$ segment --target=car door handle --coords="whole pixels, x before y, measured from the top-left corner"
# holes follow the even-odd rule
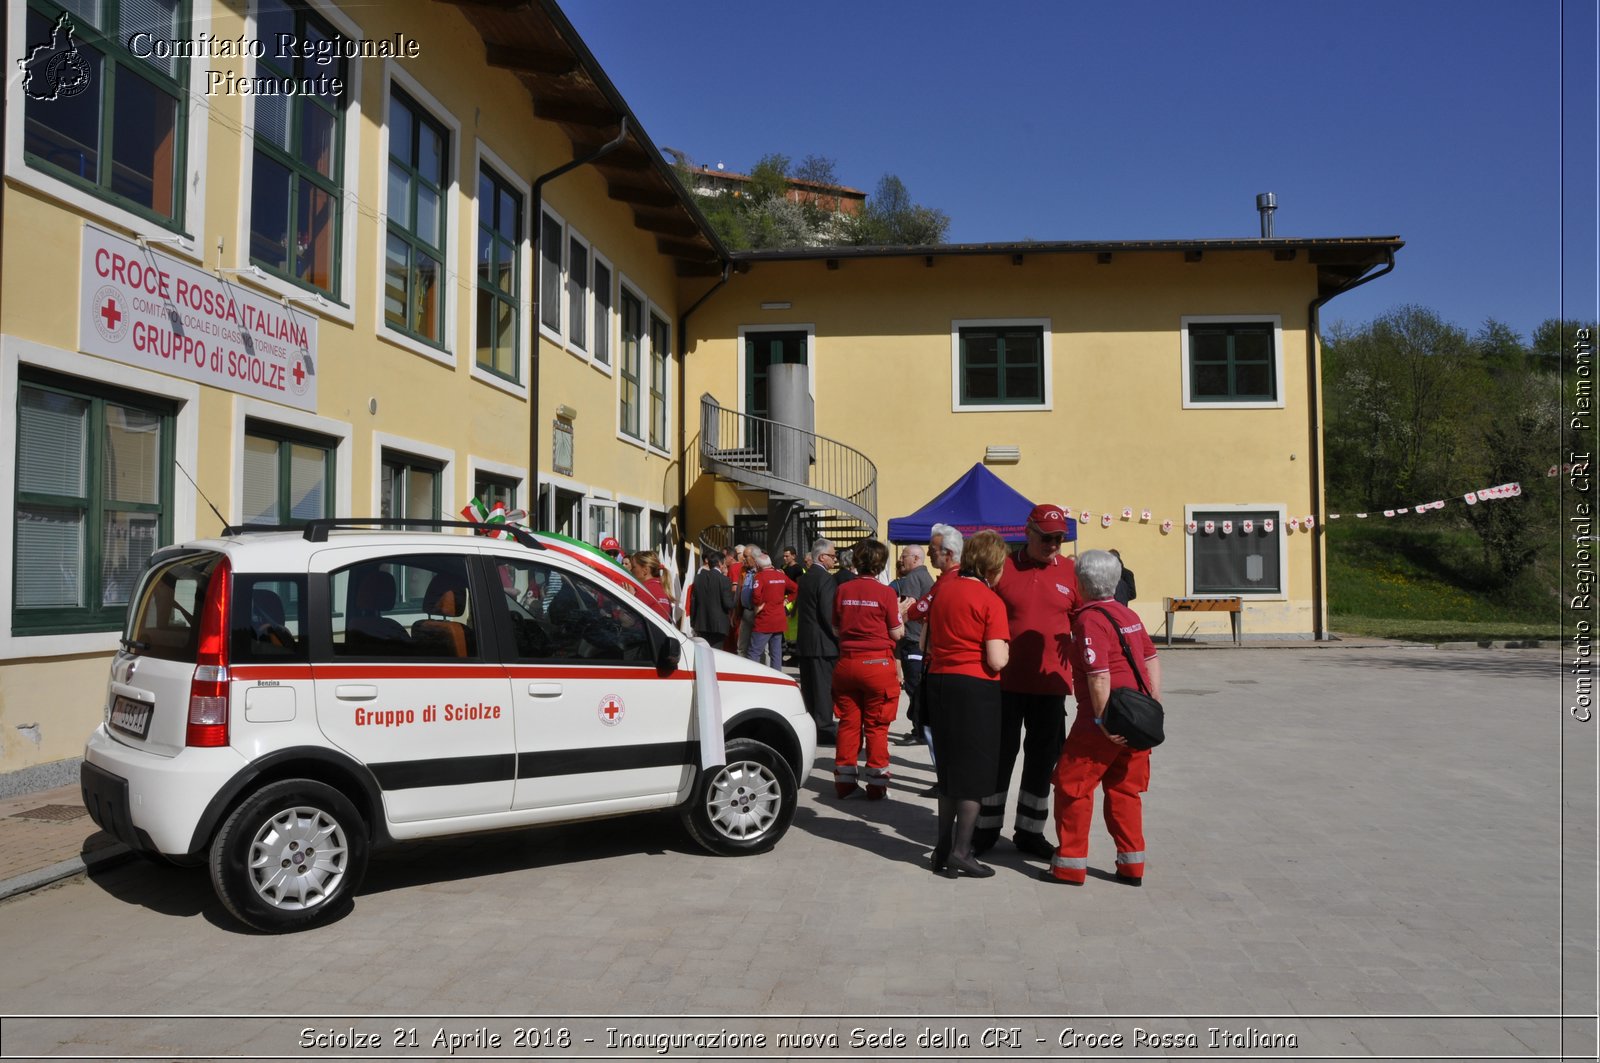
[[[378,695],[377,687],[372,685],[336,685],[335,696],[341,700],[359,701],[375,699]]]
[[[559,683],[530,683],[528,687],[528,694],[534,697],[546,698],[559,697],[563,692],[563,685]]]

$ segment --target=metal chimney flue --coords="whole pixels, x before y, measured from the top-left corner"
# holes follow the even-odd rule
[[[1263,239],[1272,238],[1274,234],[1273,216],[1277,208],[1275,193],[1267,192],[1256,195],[1256,206],[1260,216],[1260,234]]]

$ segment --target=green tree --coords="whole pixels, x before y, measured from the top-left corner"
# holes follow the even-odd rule
[[[904,182],[892,173],[882,177],[863,211],[846,227],[845,242],[861,246],[930,246],[942,243],[951,221],[944,212],[914,203]]]

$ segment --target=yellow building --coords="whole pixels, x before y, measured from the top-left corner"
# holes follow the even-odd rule
[[[866,532],[915,507],[995,446],[1020,448],[1001,473],[1024,494],[1097,511],[1130,505],[1181,522],[1168,536],[1138,521],[1083,525],[1082,543],[1118,545],[1139,574],[1146,619],[1161,594],[1205,591],[1181,519],[1220,511],[1320,516],[1314,304],[1391,258],[1398,240],[1178,242],[1168,245],[1052,245],[728,255],[554,0],[519,5],[307,0],[155,0],[144,5],[21,0],[8,6],[4,188],[0,204],[0,560],[0,778],[63,778],[103,710],[107,659],[116,648],[130,584],[151,549],[241,525],[350,514],[451,518],[473,497],[531,511],[531,523],[590,539],[680,549],[711,529],[777,508],[842,514],[812,526]],[[1280,534],[1275,590],[1250,596],[1246,632],[1321,632],[1317,537]],[[816,435],[764,436],[758,462],[734,457],[775,400],[789,425],[813,416]],[[702,432],[704,394],[730,419],[718,445]]]

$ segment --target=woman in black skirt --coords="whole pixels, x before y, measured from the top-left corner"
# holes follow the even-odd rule
[[[973,859],[972,841],[981,802],[993,789],[999,758],[1001,701],[999,674],[1008,661],[1010,636],[1005,606],[992,589],[1003,573],[1006,550],[999,533],[984,529],[967,541],[960,555],[960,578],[938,584],[928,619],[928,648],[931,661],[925,683],[940,794],[938,805],[938,838],[933,855],[933,871],[949,876],[991,877],[993,869]]]

